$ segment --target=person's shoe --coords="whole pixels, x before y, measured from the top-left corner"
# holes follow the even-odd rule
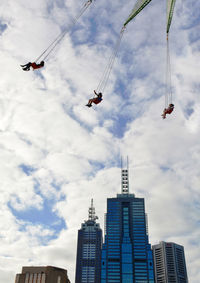
[[[90,104],[86,104],[86,106],[91,107],[93,106]]]

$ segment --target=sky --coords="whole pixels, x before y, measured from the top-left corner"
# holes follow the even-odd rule
[[[136,1],[117,0],[113,1],[99,0],[94,1],[75,26],[66,35],[60,44],[50,55],[42,70],[24,72],[19,65],[36,59],[57,36],[61,32],[69,27],[85,2],[72,0],[36,0],[32,1],[18,0],[1,0],[0,19],[0,59],[1,63],[0,98],[0,228],[0,282],[14,283],[16,273],[20,273],[22,266],[39,265],[51,265],[67,269],[70,280],[74,283],[77,240],[77,234],[82,222],[88,218],[88,209],[92,197],[100,225],[104,228],[104,216],[107,198],[116,196],[121,190],[120,169],[121,156],[129,156],[129,170],[130,192],[145,199],[145,205],[148,218],[150,244],[156,244],[162,241],[170,241],[184,246],[189,282],[199,283],[200,277],[200,171],[200,95],[200,12],[197,0],[177,0],[170,32],[170,49],[173,102],[175,106],[174,112],[164,120],[161,117],[165,99],[166,56],[166,1],[153,0],[127,27],[101,103],[97,106],[88,109],[85,105],[98,85],[123,25]]]

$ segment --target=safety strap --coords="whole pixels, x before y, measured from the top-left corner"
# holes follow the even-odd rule
[[[167,41],[166,64],[166,84],[165,101],[165,107],[166,109],[171,102],[172,104],[172,93],[171,76],[171,68],[170,55],[169,40],[168,33],[167,36]]]
[[[58,35],[54,41],[47,47],[35,61],[36,62],[40,60],[43,56],[43,61],[47,60],[47,59],[52,52],[55,48],[62,40],[68,32],[72,29],[79,19],[87,9],[89,7],[93,0],[88,0],[84,5],[77,16],[75,17],[70,26],[65,29],[62,33]]]
[[[97,85],[97,89],[96,89],[99,94],[99,92],[103,93],[103,90],[104,92],[106,86],[112,69],[114,62],[119,50],[120,45],[125,29],[125,27],[124,26],[121,30],[120,34],[115,46],[114,45],[113,51],[110,57],[107,65],[104,71],[98,86]]]

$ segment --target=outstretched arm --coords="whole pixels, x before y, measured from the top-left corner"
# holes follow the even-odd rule
[[[94,90],[95,95],[99,96],[98,95],[97,92]]]

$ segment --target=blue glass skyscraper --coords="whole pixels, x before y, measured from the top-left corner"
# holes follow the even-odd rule
[[[153,257],[151,247],[149,243],[145,210],[144,199],[135,197],[134,194],[129,194],[129,190],[128,169],[122,169],[122,190],[121,194],[118,194],[116,198],[111,198],[107,199],[107,209],[106,224],[105,239],[102,250],[101,271],[101,283],[154,283]]]
[[[102,231],[99,224],[96,222],[97,216],[95,216],[95,209],[93,206],[93,199],[91,205],[89,209],[89,219],[82,223],[81,228],[78,232],[77,256],[76,263],[76,274],[75,283],[100,283],[100,279],[101,273],[100,274],[101,263],[101,259],[102,237]]]

